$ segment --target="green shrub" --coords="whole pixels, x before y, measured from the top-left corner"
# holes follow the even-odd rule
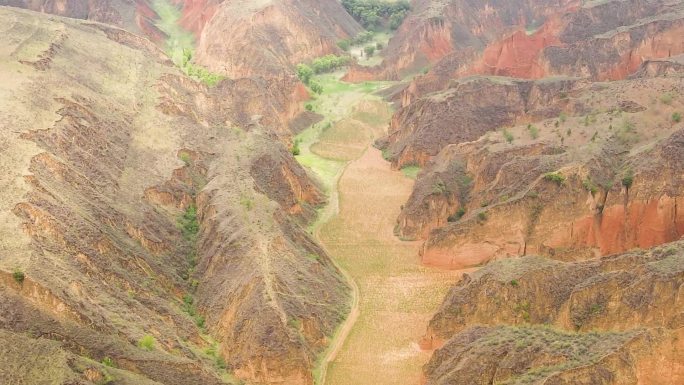
[[[13,272],[12,276],[16,283],[22,284],[25,278],[25,276],[24,272],[18,269],[15,269]]]
[[[364,48],[364,53],[365,53],[367,57],[372,57],[374,54],[376,49],[375,46],[367,46],[365,47]]]
[[[443,181],[438,181],[433,184],[432,189],[433,194],[435,194],[439,195],[444,194],[448,192],[448,189],[446,185]]]
[[[151,351],[155,349],[156,340],[153,336],[149,335],[144,335],[138,342],[138,347],[142,349],[147,351]]]
[[[482,211],[480,212],[479,212],[477,216],[480,221],[485,221],[487,219],[487,215],[486,212]]]
[[[360,32],[357,36],[352,39],[352,44],[357,45],[369,42],[373,39],[374,33],[371,31],[362,31],[364,32]]]
[[[682,117],[681,118],[681,113],[677,112],[674,112],[671,117],[672,121],[676,123],[678,123],[680,122]]]
[[[325,56],[314,59],[311,64],[311,68],[314,73],[318,74],[333,71],[339,68],[349,64],[351,61],[351,57],[347,56],[339,56],[332,54],[330,54]]]
[[[512,133],[511,133],[506,129],[505,128],[502,130],[502,134],[504,138],[508,143],[512,143],[514,141],[514,137]]]
[[[298,64],[296,68],[296,72],[298,77],[305,85],[309,85],[310,80],[314,73],[313,69],[309,66],[305,64]]]
[[[113,360],[109,357],[105,357],[101,362],[104,366],[109,367],[115,367],[115,364]]]
[[[539,136],[539,129],[535,126],[531,124],[528,124],[527,129],[532,139],[537,139]]]
[[[448,217],[447,221],[450,222],[456,222],[462,218],[465,215],[466,211],[464,207],[459,207],[459,208],[456,212]]]
[[[559,116],[558,120],[562,123],[564,123],[567,119],[567,115],[563,112],[562,111],[559,115]]]
[[[376,49],[378,50],[382,50],[384,48],[384,44],[380,42],[377,42],[376,45]]]
[[[582,182],[584,187],[586,191],[591,192],[592,195],[594,195],[598,190],[597,186],[588,178]]]
[[[306,105],[305,103],[305,109],[308,111],[312,112],[314,108],[312,104],[311,103],[307,103]]]
[[[311,91],[317,94],[322,94],[324,90],[321,84],[314,80],[310,80],[309,85],[309,89],[310,87]]]
[[[559,186],[560,186],[564,183],[566,179],[563,175],[558,172],[551,172],[544,174],[544,179],[555,183]]]
[[[344,51],[349,51],[351,45],[351,41],[348,39],[344,39],[337,42],[338,47]]]
[[[634,174],[632,170],[630,168],[623,177],[621,181],[623,186],[628,189],[633,185],[634,178]]]
[[[301,139],[295,139],[295,140],[291,149],[291,151],[292,155],[296,156],[300,155],[301,149],[300,151],[300,147]]]
[[[197,209],[195,205],[191,204],[185,211],[182,216],[179,220],[179,224],[184,238],[189,241],[194,241],[199,231],[199,224],[197,218]]]

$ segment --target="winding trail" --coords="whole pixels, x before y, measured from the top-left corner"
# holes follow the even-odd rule
[[[350,314],[332,339],[329,347],[320,359],[314,377],[318,385],[417,385],[421,383],[422,368],[432,353],[420,350],[418,343],[425,331],[429,320],[436,311],[446,292],[462,273],[455,271],[445,271],[422,266],[418,256],[419,242],[404,242],[394,236],[393,229],[402,204],[406,203],[414,182],[400,172],[391,170],[390,164],[383,159],[381,152],[370,145],[386,131],[390,117],[388,104],[368,93],[360,95],[357,90],[344,90],[335,94],[334,100],[350,100],[346,109],[335,108],[332,130],[318,130],[312,139],[310,132],[302,137],[308,138],[303,148],[304,159],[313,171],[324,179],[330,199],[314,229],[315,236],[326,249],[351,285],[353,300]],[[338,162],[333,178],[329,162]],[[320,103],[321,109],[326,105],[324,99]]]

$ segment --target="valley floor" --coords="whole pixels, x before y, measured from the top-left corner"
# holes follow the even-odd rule
[[[342,327],[323,362],[330,360],[327,370],[322,369],[321,376],[326,385],[403,384],[420,384],[422,369],[431,352],[421,351],[418,344],[430,318],[436,311],[447,290],[462,273],[457,271],[443,271],[421,266],[418,254],[419,242],[404,242],[394,237],[393,230],[400,207],[410,195],[413,181],[398,171],[390,170],[390,164],[383,159],[380,151],[371,146],[372,141],[386,128],[389,118],[388,105],[367,93],[354,100],[347,114],[326,130],[321,130],[318,140],[304,150],[308,156],[328,156],[332,158],[350,160],[340,169],[338,182],[330,184],[332,215],[322,215],[325,221],[317,231],[320,240],[335,260],[348,274],[358,286],[358,306],[353,310],[348,323]],[[325,94],[318,102],[324,105]],[[344,99],[344,91],[336,97]]]

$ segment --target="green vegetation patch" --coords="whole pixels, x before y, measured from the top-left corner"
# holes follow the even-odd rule
[[[342,0],[342,4],[349,14],[365,28],[373,30],[383,27],[387,27],[394,30],[400,26],[410,9],[410,3],[406,0],[393,1],[373,0]]]
[[[189,31],[184,29],[180,24],[182,13],[178,7],[167,0],[153,0],[151,4],[153,9],[158,14],[159,18],[155,25],[163,32],[167,35],[166,46],[166,51],[174,63],[183,70],[185,74],[210,86],[215,85],[224,78],[220,75],[212,73],[206,69],[192,62],[195,43],[194,35]]]
[[[421,168],[417,165],[413,164],[411,165],[407,165],[401,168],[401,172],[407,177],[411,179],[416,179],[418,174],[421,170]]]
[[[137,346],[142,349],[147,351],[151,351],[155,349],[156,340],[153,336],[149,335],[144,335],[138,342]]]

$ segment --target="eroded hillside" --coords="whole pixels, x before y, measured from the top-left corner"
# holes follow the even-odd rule
[[[0,8],[5,43],[1,49],[2,183],[1,222],[2,316],[3,352],[0,365],[4,383],[34,383],[45,377],[81,383],[102,383],[110,377],[121,383],[166,383],[203,384],[231,382],[230,375],[256,382],[312,383],[311,366],[348,310],[348,288],[326,254],[299,225],[310,221],[324,197],[276,137],[278,116],[287,107],[260,97],[269,86],[256,80],[225,81],[211,89],[184,76],[157,47],[148,41],[112,26],[44,16],[31,12]],[[38,362],[49,354],[53,362],[28,371],[19,369],[18,353]]]

